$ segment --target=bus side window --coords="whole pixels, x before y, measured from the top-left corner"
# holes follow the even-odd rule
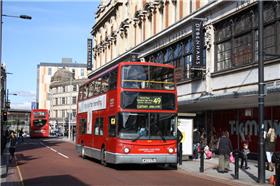
[[[113,90],[116,89],[117,85],[117,69],[113,70],[111,73],[110,71],[109,79],[108,84],[109,82],[109,90]]]
[[[108,83],[109,79],[108,73],[106,76],[105,74],[102,78],[101,93],[106,93],[108,91],[109,87]]]
[[[88,96],[91,97],[94,95],[95,83],[95,81],[92,81],[89,85]]]
[[[116,117],[115,116],[111,116],[110,118],[109,116],[109,136],[114,137],[116,136]]]
[[[99,135],[103,135],[104,133],[104,122],[103,118],[100,118],[99,121]]]
[[[95,135],[99,135],[99,118],[96,118],[94,128],[94,133]]]
[[[85,119],[80,119],[80,134],[85,134],[86,132],[87,124],[87,120]]]
[[[94,128],[94,134],[97,135],[103,135],[104,131],[103,133],[104,119],[102,118],[96,118]]]

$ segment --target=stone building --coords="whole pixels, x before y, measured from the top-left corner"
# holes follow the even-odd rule
[[[74,74],[65,68],[57,70],[51,78],[50,88],[50,114],[51,134],[55,131],[59,131],[61,133],[68,130],[68,124],[70,124],[70,129],[74,129],[76,125],[76,120],[77,102],[79,85],[84,82],[87,78],[81,79],[75,79]]]
[[[194,127],[205,130],[209,141],[214,134],[219,135],[222,130],[229,130],[235,149],[244,139],[252,142],[251,148],[253,152],[257,152],[258,131],[258,42],[258,1],[254,0],[239,1],[187,0],[137,0],[133,1],[125,0],[101,0],[95,17],[96,21],[92,28],[94,60],[94,68],[89,77],[97,71],[124,60],[128,60],[131,54],[137,54],[141,61],[148,61],[171,64],[176,67],[175,76],[177,83],[179,110],[185,117],[192,119]],[[266,85],[265,108],[265,128],[271,125],[277,129],[277,135],[280,135],[280,34],[280,1],[265,1],[263,13],[264,17],[264,32],[263,36],[264,44],[264,53],[274,55],[265,55],[264,62],[264,80]],[[193,29],[194,21],[202,21],[202,36],[204,43],[202,51],[203,55],[199,68],[195,66],[194,54]]]
[[[62,59],[61,63],[40,63],[37,67],[37,89],[36,94],[37,92],[36,98],[37,96],[36,100],[39,109],[50,109],[49,92],[50,94],[49,87],[51,82],[51,78],[55,73],[58,69],[64,68],[68,70],[73,73],[74,73],[75,79],[79,79],[86,78],[88,73],[87,69],[86,68],[86,64],[76,63],[72,62],[72,58],[62,58]]]

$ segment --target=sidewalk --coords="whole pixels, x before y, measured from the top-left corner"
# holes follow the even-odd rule
[[[9,143],[7,143],[6,148],[5,148],[3,153],[1,156],[1,179],[0,184],[1,182],[1,186],[22,186],[22,181],[21,183],[20,178],[17,171],[17,164],[16,160],[15,160],[10,163],[9,160],[9,150],[8,152],[9,147]]]
[[[199,167],[200,169],[200,159],[183,161],[182,165],[178,165],[180,166],[178,168],[189,173],[195,175],[193,176],[203,177],[205,176],[210,178],[211,179],[226,181],[228,183],[238,184],[243,185],[264,185],[269,186],[268,182],[268,178],[274,174],[275,174],[275,172],[265,171],[266,184],[258,184],[257,180],[258,178],[258,163],[257,161],[249,160],[248,163],[249,169],[239,169],[239,180],[235,179],[235,169],[234,164],[230,163],[230,171],[227,173],[218,173],[217,168],[218,162],[218,158],[214,158],[207,160],[206,158],[204,161],[204,172],[200,172]]]

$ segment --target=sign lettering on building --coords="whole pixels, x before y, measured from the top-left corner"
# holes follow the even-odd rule
[[[87,70],[92,70],[92,39],[89,39],[88,37],[87,42]]]
[[[204,43],[203,26],[203,22],[200,20],[194,20],[192,29],[192,33],[193,51],[193,63],[192,67],[195,68],[202,68],[203,66],[203,49]]]

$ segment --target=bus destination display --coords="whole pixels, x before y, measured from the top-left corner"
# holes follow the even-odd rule
[[[162,109],[162,97],[160,96],[138,96],[137,99],[137,109]]]

